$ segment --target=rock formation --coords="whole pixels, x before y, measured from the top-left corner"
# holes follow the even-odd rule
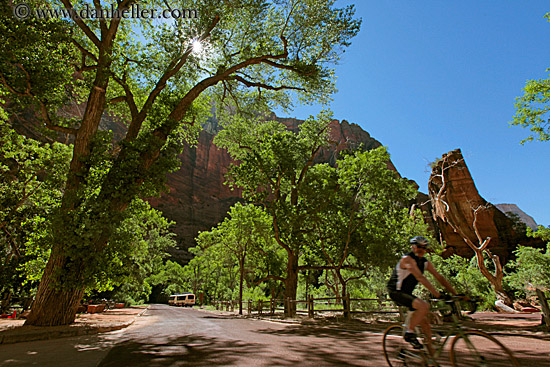
[[[206,131],[200,131],[197,147],[187,147],[179,157],[182,163],[179,170],[168,175],[167,184],[169,191],[158,198],[148,199],[152,206],[162,211],[166,218],[176,223],[172,231],[177,234],[178,250],[171,252],[175,258],[184,262],[189,259],[190,254],[186,250],[195,244],[194,239],[200,231],[209,230],[223,219],[231,206],[240,199],[240,192],[231,190],[224,182],[231,163],[231,158],[225,150],[219,149],[213,144],[214,135]]]
[[[538,226],[534,219],[522,210],[515,204],[507,204],[501,203],[503,204],[495,204],[495,206],[505,214],[510,213],[517,215],[520,220],[528,227],[534,230],[538,229]]]
[[[340,122],[337,120],[333,120],[330,125],[330,138],[333,144],[330,148],[324,148],[318,153],[316,163],[321,162],[326,162],[330,164],[335,164],[339,152],[346,149],[353,149],[360,146],[366,150],[376,149],[382,145],[379,141],[371,137],[369,133],[363,130],[359,125],[343,120]],[[292,131],[297,133],[303,120],[291,118],[279,118],[272,114],[272,119],[280,122],[287,126]],[[397,170],[391,161],[388,164],[388,168],[397,172]]]
[[[518,233],[514,227],[514,222],[501,211],[480,196],[460,150],[458,149],[445,154],[433,164],[428,186],[434,220],[441,239],[445,241],[446,247],[444,255],[449,256],[455,253],[461,256],[472,257],[474,253],[459,234],[454,229],[458,228],[471,241],[479,246],[486,238],[491,237],[488,247],[492,253],[498,255],[503,263],[510,259],[518,244],[538,247],[543,245],[540,240],[526,237],[524,233]]]

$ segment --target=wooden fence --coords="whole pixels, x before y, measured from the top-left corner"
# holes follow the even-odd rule
[[[288,310],[294,303],[296,314],[306,315],[311,318],[324,312],[329,312],[335,314],[342,314],[345,318],[349,318],[354,314],[362,314],[371,315],[388,314],[401,315],[400,311],[390,299],[363,298],[350,298],[348,294],[346,297],[340,298],[332,297],[316,298],[309,296],[307,300],[274,299],[253,301],[251,300],[243,301],[243,308],[247,309],[249,315],[256,314],[260,316],[266,314],[273,315],[280,311],[284,312],[285,302]],[[218,310],[234,311],[239,305],[238,301],[231,300],[229,301],[212,301]]]

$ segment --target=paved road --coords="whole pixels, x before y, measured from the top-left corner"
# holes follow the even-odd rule
[[[92,336],[10,345],[0,345],[0,366],[52,366],[56,367],[73,366],[216,366],[309,366],[384,366],[380,343],[381,337],[378,333],[362,331],[278,323],[218,315],[194,309],[176,308],[163,305],[152,305],[150,309],[131,326],[124,330]],[[521,337],[500,337],[500,340],[516,351],[522,366],[550,366],[550,342]]]
[[[128,365],[137,366],[213,366],[217,365],[230,366],[293,366],[298,365],[335,366],[380,366],[384,361],[379,352],[374,355],[365,348],[366,343],[380,341],[380,335],[364,335],[358,332],[339,330],[330,331],[291,324],[286,324],[221,316],[192,309],[171,308],[166,306],[154,305],[149,313],[139,319],[140,323],[134,327],[129,328],[122,338],[109,352],[99,365],[100,367]]]

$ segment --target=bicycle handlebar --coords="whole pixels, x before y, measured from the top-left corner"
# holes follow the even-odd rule
[[[477,298],[472,298],[465,295],[456,295],[458,296],[446,295],[448,296],[437,298],[432,299],[429,301],[436,302],[445,302],[445,303],[450,305],[456,303],[454,302],[462,301],[467,302],[472,306],[471,310],[466,313],[470,315],[474,314],[477,310],[477,308],[479,301]]]

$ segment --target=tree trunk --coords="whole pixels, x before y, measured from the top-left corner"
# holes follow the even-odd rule
[[[548,301],[544,293],[541,289],[537,288],[536,289],[536,293],[541,305],[543,316],[544,323],[546,324],[546,329],[550,331],[550,308],[548,304]]]
[[[308,300],[309,298],[309,275],[310,277],[309,271],[306,271],[305,282],[305,299]]]
[[[88,284],[90,275],[94,269],[95,264],[94,257],[101,255],[112,232],[111,228],[116,227],[121,221],[120,217],[116,218],[95,212],[90,213],[88,218],[93,221],[100,228],[105,228],[100,232],[95,231],[95,238],[82,238],[74,228],[75,224],[69,217],[73,213],[69,211],[53,221],[53,229],[52,237],[57,241],[53,244],[50,256],[40,282],[37,293],[25,325],[44,326],[53,326],[70,324],[75,321],[76,313]],[[111,225],[102,224],[109,220]]]
[[[243,315],[243,293],[244,275],[245,271],[244,266],[244,260],[245,259],[241,258],[240,265],[240,275],[239,294],[239,315]]]
[[[349,319],[350,317],[350,312],[349,314],[350,308],[349,295],[347,292],[347,288],[345,284],[346,283],[343,283],[342,298],[342,302],[344,313],[344,317],[345,319]]]
[[[75,319],[77,309],[84,294],[84,287],[73,286],[72,284],[79,284],[73,282],[74,279],[68,282],[70,286],[62,285],[61,279],[58,279],[57,269],[62,269],[67,262],[68,258],[52,251],[52,255],[50,257],[38,288],[37,294],[29,315],[24,325],[43,326],[48,326],[67,325],[73,323]]]
[[[500,259],[497,255],[493,255],[489,250],[480,250],[479,248],[475,248],[471,247],[474,249],[477,262],[479,268],[481,272],[490,283],[492,286],[496,294],[498,299],[504,302],[504,304],[510,307],[513,307],[513,303],[512,299],[508,293],[504,289],[502,285],[504,274],[500,260]],[[486,267],[484,262],[484,258],[483,253],[486,251],[491,258],[495,267],[495,274],[492,274]]]
[[[52,251],[41,279],[35,299],[25,325],[46,326],[66,325],[74,322],[76,312],[84,293],[85,289],[80,269],[84,269],[86,263],[80,259],[65,253],[64,249],[67,243],[59,242],[53,244]],[[79,128],[75,136],[73,151],[73,156],[71,161],[61,205],[61,209],[66,217],[81,204],[78,192],[82,186],[89,168],[85,163],[91,152],[93,139],[97,131],[105,108],[106,97],[106,90],[109,83],[111,58],[109,52],[100,52],[96,76],[86,104],[86,109]],[[67,225],[70,221],[62,222],[62,225],[55,229],[53,237],[57,240],[67,234],[74,234],[74,229]],[[70,267],[74,272],[70,272],[69,279],[61,279],[63,273],[67,274],[65,270]],[[106,232],[99,235],[105,237],[105,241],[99,239],[98,244],[105,244],[110,235]],[[112,42],[104,42],[105,50],[110,50]],[[117,24],[109,30],[116,33]]]
[[[298,280],[298,257],[294,253],[289,251],[288,254],[287,272],[287,276],[285,282],[285,287],[284,296],[285,300],[293,301],[297,300],[296,299]],[[285,317],[291,317],[295,316],[296,306],[295,302],[285,302]]]
[[[12,295],[10,291],[7,291],[7,293],[5,293],[3,298],[1,302],[0,309],[0,313],[4,313],[8,312],[11,302]]]

